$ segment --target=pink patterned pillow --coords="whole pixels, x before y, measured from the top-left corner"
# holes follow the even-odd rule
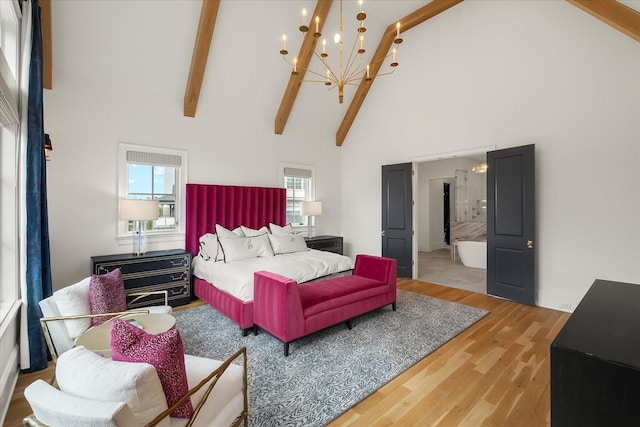
[[[121,312],[126,310],[126,297],[124,285],[120,269],[119,268],[102,275],[92,275],[89,288],[89,302],[91,313],[95,314]],[[103,323],[110,318],[109,316],[92,318],[92,327]]]
[[[112,360],[117,361],[149,363],[155,367],[159,378],[169,407],[178,401],[182,396],[188,392],[188,385],[185,367],[183,344],[178,330],[174,328],[166,332],[152,335],[124,320],[115,317],[112,322],[111,337],[111,346]],[[174,411],[171,416],[179,418],[189,418],[194,411],[190,399]]]

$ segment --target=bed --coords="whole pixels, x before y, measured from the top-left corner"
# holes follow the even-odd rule
[[[199,237],[214,231],[216,223],[230,230],[242,225],[253,229],[257,229],[270,223],[282,226],[286,226],[286,190],[281,188],[213,185],[199,184],[186,184],[186,224],[185,247],[196,260],[199,252]],[[253,284],[253,273],[250,274],[250,282],[244,285],[245,292],[236,296],[216,285],[214,277],[201,270],[195,261],[193,280],[194,294],[237,324],[245,335],[253,326],[253,302],[252,298]],[[338,255],[317,251],[309,250],[307,254],[292,254],[296,262],[308,262],[297,258],[304,255],[321,259]],[[258,258],[257,268],[277,272],[288,277],[287,272],[270,265],[271,260]],[[217,266],[231,270],[238,265],[231,264]],[[319,267],[317,277],[326,273]],[[289,276],[297,276],[293,271]],[[281,254],[271,258],[283,257]]]

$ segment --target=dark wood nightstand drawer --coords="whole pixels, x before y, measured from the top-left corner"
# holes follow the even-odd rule
[[[152,251],[140,256],[129,254],[98,256],[92,257],[92,274],[104,274],[117,268],[121,269],[127,294],[152,291],[168,291],[169,305],[176,306],[189,303],[191,299],[191,254],[181,249],[163,251]],[[164,303],[163,295],[151,295],[136,301],[128,306],[132,308],[153,305],[160,305]],[[126,299],[130,301],[134,297],[129,297]]]
[[[309,238],[307,236],[305,239],[308,248],[336,253],[343,255],[343,238],[339,236],[317,236]]]
[[[152,274],[156,274],[162,271],[181,271],[190,266],[190,254],[186,253],[167,255],[167,251],[154,251],[153,253],[159,252],[161,255],[151,256],[143,255],[125,259],[121,257],[116,256],[92,257],[94,264],[93,274],[104,274],[117,268],[120,268],[123,276],[134,277],[141,274],[145,275]]]

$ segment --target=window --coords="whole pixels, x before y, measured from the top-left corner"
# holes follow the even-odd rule
[[[300,202],[307,200],[314,200],[314,176],[315,172],[313,167],[300,165],[283,164],[281,168],[282,174],[282,182],[287,191],[287,223],[300,226],[307,225],[308,217],[300,214]]]
[[[120,164],[119,183],[119,198],[129,199],[158,200],[159,204],[159,218],[146,224],[148,235],[178,234],[184,231],[182,220],[184,212],[184,187],[186,180],[187,155],[185,151],[134,145],[121,143],[119,147],[119,160]],[[119,221],[118,237],[127,237],[133,226],[132,221]]]
[[[4,323],[8,315],[17,311],[19,296],[20,267],[20,254],[19,236],[20,230],[20,190],[19,181],[20,133],[18,104],[19,98],[18,73],[20,46],[20,26],[21,14],[18,2],[8,1],[0,1],[0,324]]]
[[[0,250],[0,320],[5,318],[14,304],[18,300],[19,292],[19,241],[18,237],[19,225],[19,217],[17,159],[19,145],[17,141],[18,135],[18,124],[0,126],[0,168],[1,180],[0,201],[0,221],[1,225],[0,232],[1,241]]]

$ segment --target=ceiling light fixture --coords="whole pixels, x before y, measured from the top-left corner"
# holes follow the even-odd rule
[[[334,37],[334,42],[339,45],[339,68],[335,72],[326,59],[330,56],[327,52],[326,39],[323,39],[321,48],[317,45],[321,35],[319,31],[319,16],[314,18],[315,31],[310,34],[316,39],[313,54],[323,68],[322,72],[315,71],[310,68],[305,68],[298,64],[298,59],[294,58],[293,62],[288,61],[286,57],[288,53],[286,49],[286,33],[282,39],[282,48],[280,52],[285,62],[293,67],[291,75],[298,75],[300,70],[309,72],[322,80],[302,80],[308,82],[324,83],[330,90],[337,87],[339,103],[343,103],[344,89],[346,85],[358,86],[357,81],[371,81],[374,76],[370,75],[370,64],[364,65],[363,55],[366,51],[364,47],[364,34],[366,30],[364,23],[366,16],[363,9],[363,0],[359,1],[360,10],[356,17],[360,24],[356,30],[358,34],[353,43],[350,53],[345,63],[343,45],[343,0],[340,0],[339,23],[339,32]],[[396,25],[396,35],[394,41],[395,47],[379,62],[383,62],[387,58],[391,57],[391,71],[384,73],[378,73],[377,76],[388,75],[393,73],[398,65],[396,56],[398,47],[403,40],[400,36],[400,21]],[[307,11],[302,9],[302,24],[299,28],[305,38],[310,33],[306,19]]]
[[[481,163],[474,166],[473,165],[472,172],[477,173],[487,173],[488,167],[487,163]]]

